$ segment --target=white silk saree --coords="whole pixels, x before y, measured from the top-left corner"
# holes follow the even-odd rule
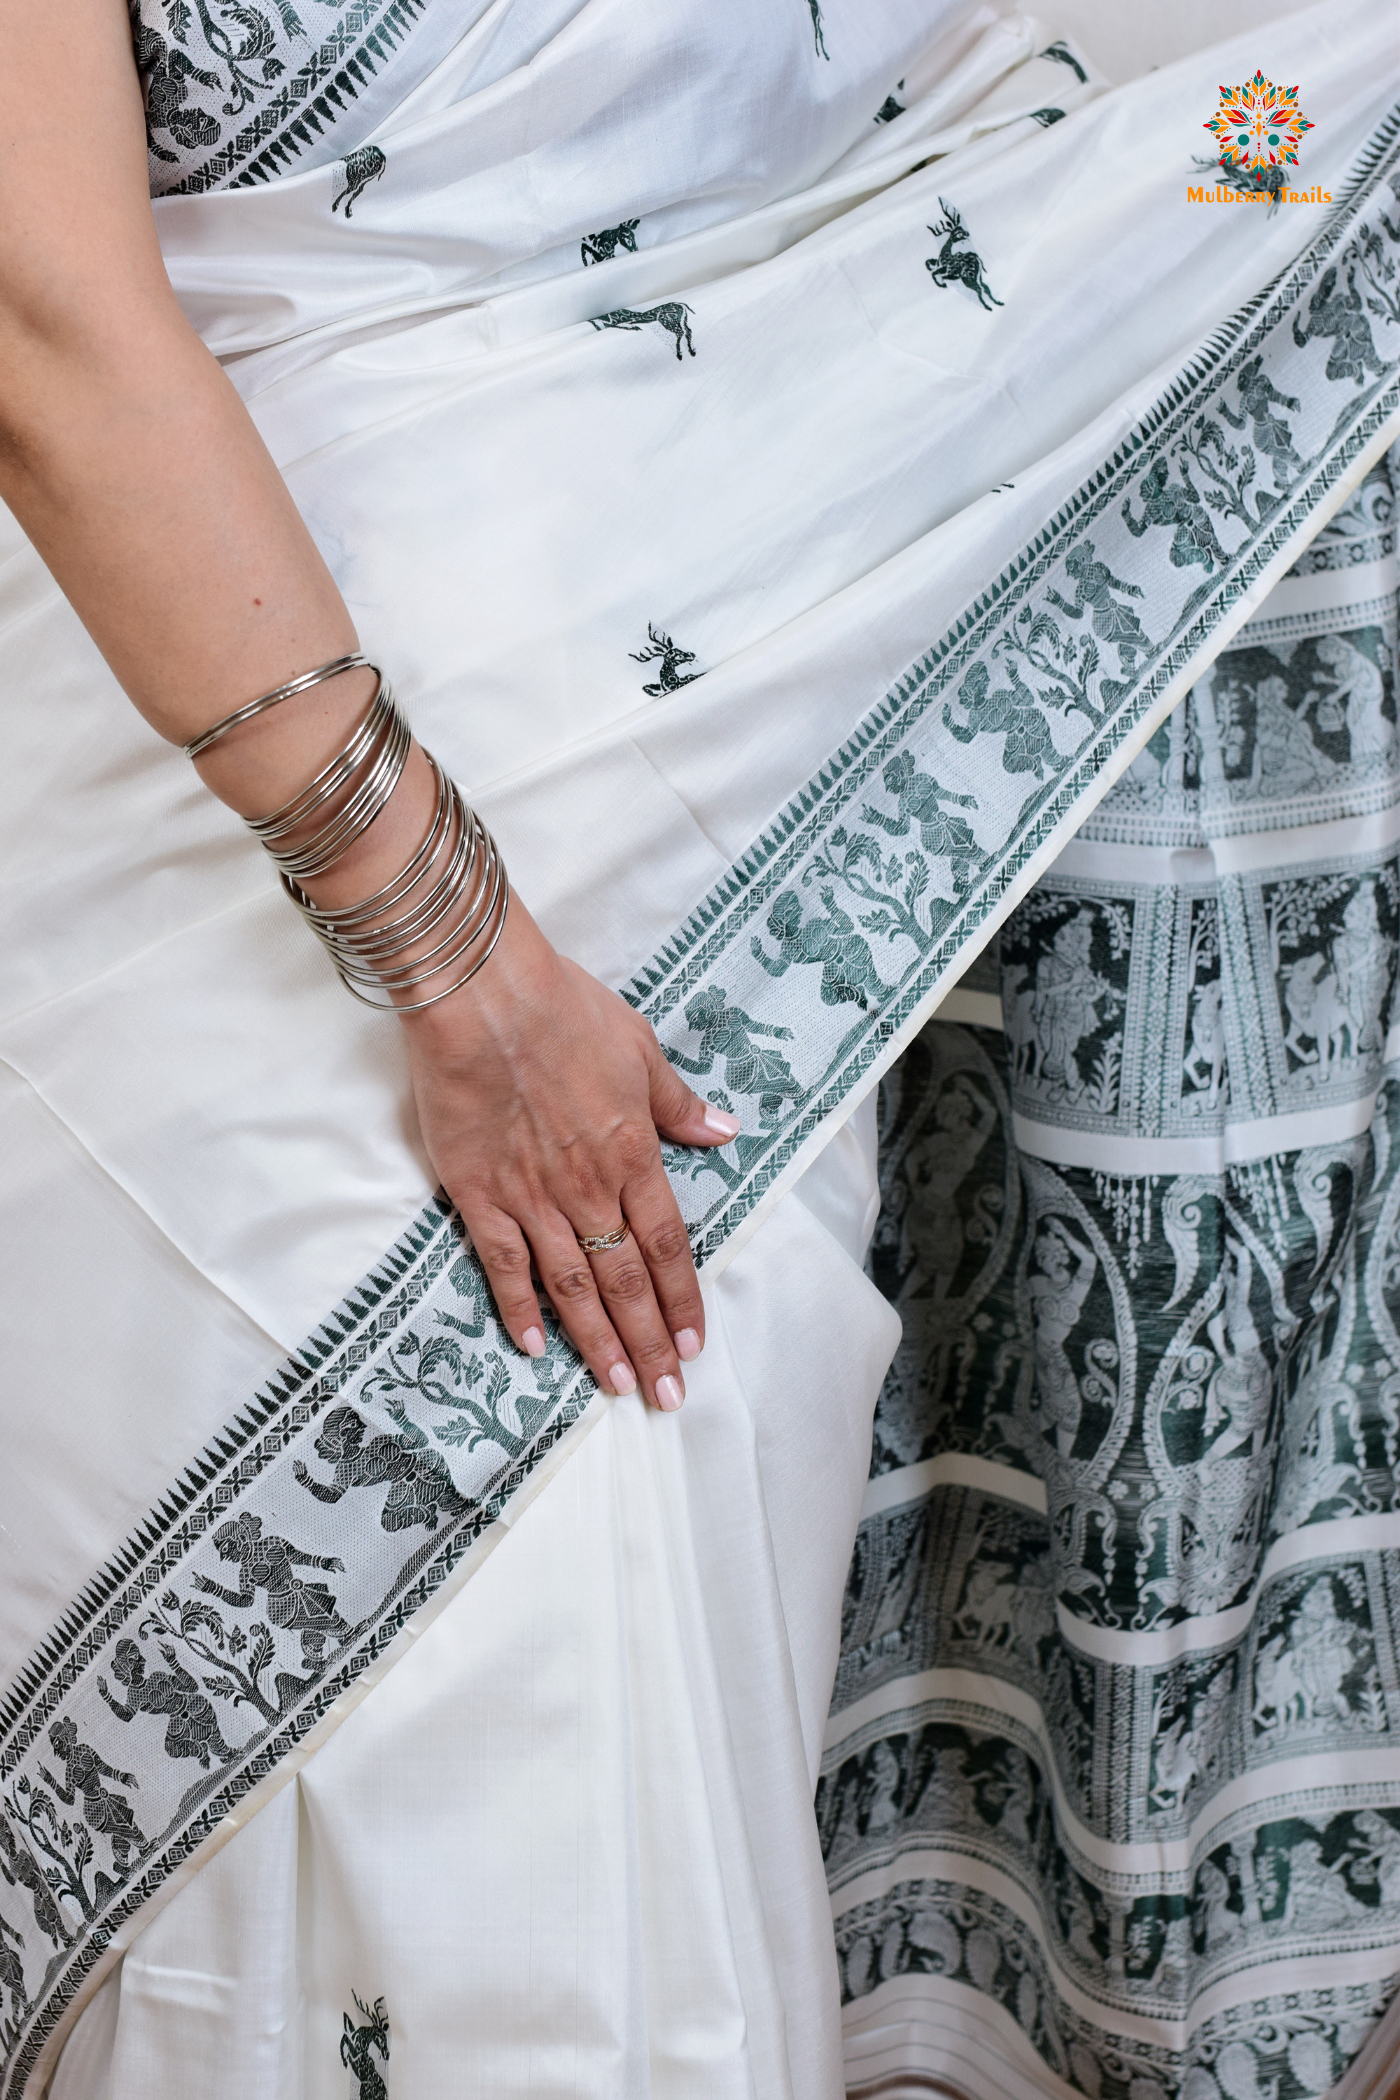
[[[8,1298],[0,1838],[6,2095],[164,2093],[827,2096],[843,2089],[842,1991],[856,2078],[927,2078],[1135,2100],[1203,2075],[1240,2100],[1211,2020],[1270,1998],[1244,1912],[1231,1962],[1125,2013],[1096,1897],[1079,1932],[1004,1880],[982,1891],[1040,1936],[1033,1995],[985,1920],[906,1895],[902,1858],[833,1853],[841,1971],[813,1805],[876,1401],[900,1326],[861,1266],[876,1211],[872,1091],[992,936],[1381,457],[1397,430],[1392,30],[1368,7],[1331,3],[1112,91],[1057,24],[957,7],[702,9],[488,9],[341,153],[156,205],[173,282],[263,430],[375,656],[500,839],[516,883],[555,942],[640,1004],[681,1069],[744,1122],[732,1152],[669,1160],[710,1294],[712,1340],[674,1423],[598,1395],[556,1330],[539,1366],[517,1358],[423,1163],[393,1031],[347,1004],[238,826],[134,717],[17,528],[4,541],[6,939],[0,994]],[[1308,203],[1195,202],[1220,84],[1263,69],[1303,98]],[[1400,1938],[1374,1928],[1349,2048],[1294,2049],[1288,2096],[1324,2091],[1365,2038]],[[1039,1485],[1024,1454],[907,1460],[1026,1508]],[[861,1712],[859,1839],[891,1829],[878,1704]],[[1088,1818],[1075,1854],[1115,1897],[1151,1863]],[[1351,1033],[1346,1137],[1368,1128],[1384,1048]],[[887,2007],[912,1978],[944,1979],[937,2046]],[[1329,1988],[1327,1946],[1290,1947],[1286,1989]],[[1050,1354],[1046,1451],[1077,1464]],[[1064,1580],[1056,1623],[1090,1655],[1081,1583]],[[830,1852],[849,1731],[838,1712],[826,1778]],[[905,1480],[866,1499],[870,1523],[939,1482]],[[1087,1032],[1044,1022],[1052,1079]],[[857,1645],[902,1625],[899,1575]],[[1367,1802],[1379,1814],[1400,1792],[1376,1746]],[[1384,831],[1388,788],[1359,814]]]

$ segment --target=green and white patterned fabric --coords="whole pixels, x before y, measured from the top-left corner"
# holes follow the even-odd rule
[[[0,1550],[19,1577],[0,1592],[0,2094],[38,2096],[70,2031],[94,2093],[175,2093],[121,2052],[166,1923],[165,1989],[224,1887],[245,1936],[218,1970],[307,2004],[318,2094],[354,2060],[401,2097],[461,2092],[463,2004],[491,2100],[534,2077],[534,1955],[552,1903],[567,2001],[547,2037],[578,2100],[696,2092],[828,2100],[841,2080],[832,1943],[810,1797],[861,1465],[849,1466],[893,1323],[848,1249],[790,1194],[911,1043],[891,1092],[892,1196],[876,1265],[908,1324],[884,1401],[822,1792],[855,2079],[935,2069],[976,2091],[1079,2089],[1091,2100],[1247,2099],[1241,2066],[1289,1991],[1337,1997],[1256,2064],[1261,2095],[1318,2094],[1358,2046],[1400,1961],[1383,1924],[1335,1957],[1289,1939],[1302,1900],[1383,1917],[1394,1793],[1272,1814],[1310,1757],[1383,1758],[1388,1358],[1371,1274],[1386,1238],[1385,1061],[1395,949],[1393,589],[1376,469],[1400,426],[1400,137],[1376,18],[1354,0],[1303,15],[1277,47],[1311,96],[1330,204],[1212,215],[1185,201],[1217,59],[1113,92],[1041,25],[1011,16],[950,55],[916,0],[758,10],[674,0],[675,11],[597,4],[477,93],[470,42],[352,158],[156,202],[171,281],[241,392],[416,727],[472,791],[549,937],[645,1010],[674,1063],[742,1122],[733,1148],[668,1160],[706,1279],[733,1294],[676,1420],[613,1407],[554,1330],[538,1364],[512,1349],[454,1219],[425,1186],[401,1064],[287,925],[254,846],[132,717],[23,536],[2,518],[7,772],[0,780],[0,1092],[26,1169],[0,1197],[26,1284]],[[610,1649],[571,1705],[552,1645],[577,1599],[530,1600],[548,1494],[609,1496],[618,1478]],[[494,1594],[481,1707],[541,1687],[493,1779],[482,1823],[450,1757],[468,1728],[414,1672]],[[592,1880],[569,1878],[595,1832],[582,1812],[540,1868],[531,1820],[597,1739],[605,1815]],[[275,2100],[302,2100],[296,2066],[265,2074],[231,1993],[201,2031],[221,2076]],[[1001,923],[1008,1031],[974,985],[963,1023],[924,1025]],[[673,121],[677,19],[705,59]],[[764,57],[738,99],[721,48],[732,29]],[[373,1731],[414,1717],[386,1781]],[[1276,1946],[1310,1981],[1259,1980]]]
[[[1097,2100],[1321,2095],[1343,2074],[1400,1973],[1400,1015],[1396,1005],[1400,744],[1395,713],[1397,455],[1377,466],[1150,742],[1011,919],[952,1007],[1003,1009],[992,1026],[933,1021],[883,1087],[884,1206],[872,1263],[905,1328],[877,1413],[871,1485],[847,1595],[843,1653],[818,1799],[856,2066],[926,2068],[980,2092],[1036,2090],[1047,2072]],[[1207,420],[1191,430],[1198,487],[1220,487],[1247,455],[1238,437]],[[1276,396],[1257,411],[1285,439]]]

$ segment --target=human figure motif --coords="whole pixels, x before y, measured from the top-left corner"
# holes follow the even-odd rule
[[[1299,399],[1279,393],[1263,368],[1263,358],[1261,354],[1243,363],[1236,377],[1240,400],[1240,413],[1236,415],[1222,399],[1218,404],[1223,419],[1237,430],[1243,430],[1252,419],[1252,438],[1255,449],[1269,460],[1276,486],[1282,490],[1289,478],[1301,472],[1304,463],[1294,447],[1290,427],[1271,412],[1276,406],[1296,411],[1302,406]]]
[[[1358,386],[1364,385],[1367,372],[1380,376],[1385,368],[1377,353],[1361,296],[1350,278],[1344,291],[1340,286],[1337,266],[1331,264],[1322,274],[1311,296],[1306,327],[1301,329],[1296,313],[1292,321],[1292,333],[1296,346],[1303,349],[1313,338],[1333,341],[1326,368],[1327,380],[1354,379]]]
[[[1027,1854],[1031,1851],[1032,1839],[1031,1821],[1035,1807],[1034,1779],[1030,1762],[1017,1745],[1009,1745],[1004,1753],[1002,1775],[988,1784],[985,1790],[992,1801],[1001,1808],[996,1830],[1003,1842]]]
[[[1324,635],[1317,640],[1316,653],[1332,683],[1319,702],[1316,716],[1319,726],[1330,732],[1347,728],[1350,764],[1380,770],[1395,763],[1398,725],[1382,713],[1385,691],[1383,675],[1371,658],[1342,635]]]
[[[1255,1656],[1252,1719],[1260,1733],[1282,1732],[1306,1720],[1307,1695],[1284,1636],[1279,1634],[1260,1646]]]
[[[1248,1444],[1251,1456],[1257,1455],[1270,1420],[1273,1392],[1272,1377],[1249,1305],[1254,1266],[1247,1249],[1238,1241],[1228,1241],[1223,1255],[1223,1291],[1221,1305],[1207,1323],[1207,1332],[1219,1361],[1207,1388],[1202,1428],[1206,1440],[1220,1432],[1207,1454],[1211,1462],[1233,1454]]]
[[[954,1745],[939,1746],[932,1725],[921,1730],[911,1755],[909,1780],[904,1799],[904,1817],[907,1822],[917,1813],[922,1830],[965,1831],[974,1806],[971,1789],[966,1777],[966,1752]]]
[[[864,821],[878,826],[891,837],[904,837],[916,829],[923,848],[929,855],[950,860],[954,888],[965,890],[973,872],[987,861],[965,819],[952,815],[941,806],[945,802],[976,809],[976,798],[943,788],[931,774],[919,773],[911,753],[900,751],[887,762],[882,773],[883,786],[898,802],[898,815],[891,817],[867,803],[861,811]]]
[[[695,1076],[709,1076],[717,1060],[723,1060],[724,1086],[733,1093],[758,1095],[761,1122],[776,1122],[785,1099],[801,1100],[804,1090],[779,1052],[758,1046],[751,1038],[758,1036],[789,1041],[793,1033],[787,1027],[759,1022],[729,1003],[724,987],[710,984],[688,1001],[683,1013],[690,1029],[702,1037],[694,1059],[668,1049],[667,1056],[678,1069]]]
[[[30,1894],[37,1928],[57,1946],[69,1946],[73,1936],[58,1906],[49,1883],[27,1847],[17,1840],[7,1818],[0,1814],[0,1873],[7,1885],[23,1887]]]
[[[1239,1912],[1230,1907],[1231,1885],[1229,1878],[1214,1861],[1207,1859],[1201,1863],[1197,1879],[1197,1898],[1204,1925],[1205,1953],[1212,1954],[1243,1930],[1243,1918]]]
[[[934,1130],[909,1149],[902,1165],[908,1196],[901,1219],[900,1287],[923,1289],[932,1278],[934,1299],[945,1298],[960,1271],[966,1236],[956,1197],[997,1125],[997,1112],[965,1073],[955,1073],[940,1090],[933,1109]]]
[[[1143,594],[1140,587],[1117,578],[1105,563],[1095,559],[1094,542],[1087,540],[1072,548],[1065,560],[1065,569],[1074,582],[1076,595],[1073,604],[1051,587],[1045,595],[1059,609],[1076,622],[1088,612],[1095,634],[1104,642],[1117,647],[1123,677],[1131,677],[1138,654],[1150,648],[1150,640],[1134,611],[1116,601],[1113,592],[1141,598]]]
[[[126,1636],[117,1642],[112,1661],[112,1674],[126,1692],[125,1704],[114,1696],[101,1676],[96,1680],[99,1694],[119,1720],[129,1724],[140,1712],[168,1719],[164,1745],[165,1754],[174,1759],[193,1757],[206,1770],[214,1757],[225,1763],[237,1753],[223,1739],[215,1708],[192,1674],[180,1665],[171,1646],[161,1646],[169,1671],[148,1674],[145,1657],[136,1642]]]
[[[1367,1915],[1366,1908],[1348,1889],[1342,1871],[1346,1857],[1324,1866],[1321,1843],[1314,1837],[1294,1841],[1289,1854],[1289,1879],[1281,1930],[1304,1929],[1313,1937],[1350,1924]]]
[[[831,1006],[852,1001],[865,1010],[889,997],[893,988],[881,981],[870,946],[849,914],[836,903],[833,889],[824,886],[819,892],[828,915],[803,921],[803,903],[796,892],[788,889],[776,896],[767,918],[767,929],[780,950],[776,958],[768,956],[758,935],[751,938],[751,952],[771,977],[781,977],[792,965],[821,964],[820,998]]]
[[[1303,1718],[1351,1716],[1352,1706],[1341,1687],[1355,1664],[1352,1631],[1338,1613],[1332,1579],[1321,1575],[1303,1593],[1296,1617],[1289,1630],[1287,1645],[1305,1699]]]
[[[1093,970],[1090,959],[1095,919],[1089,910],[1083,908],[1055,931],[1050,952],[1037,963],[1032,1018],[1041,1047],[1038,1071],[1039,1082],[1075,1103],[1086,1089],[1077,1061],[1078,1045],[1101,1026],[1100,1002],[1118,1003],[1119,995],[1109,981]]]
[[[1343,913],[1343,930],[1332,939],[1331,958],[1338,998],[1348,1018],[1353,1056],[1384,1048],[1382,1014],[1389,993],[1394,943],[1380,925],[1375,884],[1368,882],[1361,885],[1348,902]]]
[[[929,1541],[929,1527],[925,1517],[917,1517],[905,1526],[903,1534],[883,1570],[879,1599],[873,1612],[867,1644],[875,1642],[888,1635],[902,1633],[908,1623],[923,1577]]]
[[[1369,1849],[1353,1859],[1352,1879],[1376,1884],[1380,1908],[1400,1907],[1400,1832],[1384,1817],[1374,1810],[1362,1809],[1353,1814],[1354,1827]]]
[[[23,1936],[0,1917],[0,1989],[8,1990],[11,2001],[11,2020],[17,2022],[27,2010],[29,2001],[27,1995],[23,1961],[17,1949],[24,1945]],[[17,1943],[13,1947],[8,1943],[11,1938]]]
[[[1022,681],[1014,661],[1005,666],[1012,686],[991,691],[987,663],[974,661],[958,689],[957,699],[969,716],[965,727],[954,722],[951,703],[943,708],[943,725],[956,740],[967,745],[981,734],[1006,733],[1002,759],[1003,770],[1009,773],[1030,771],[1038,781],[1056,770],[1060,762],[1049,729],[1044,709],[1037,695]]]
[[[964,1582],[960,1604],[951,1621],[951,1631],[957,1639],[971,1641],[981,1648],[1010,1646],[1018,1599],[1015,1572],[1009,1563],[993,1560],[978,1560],[969,1567]]]
[[[65,1780],[61,1782],[41,1764],[40,1774],[65,1806],[74,1807],[81,1796],[83,1816],[92,1832],[105,1834],[110,1840],[114,1865],[119,1873],[125,1872],[132,1850],[139,1850],[147,1843],[124,1796],[107,1789],[102,1782],[109,1779],[119,1786],[138,1787],[137,1775],[116,1770],[105,1762],[95,1748],[79,1740],[76,1724],[67,1716],[50,1727],[49,1739],[56,1758],[64,1767]]]
[[[900,1820],[900,1812],[895,1798],[902,1776],[899,1760],[890,1744],[881,1738],[872,1746],[863,1763],[859,1795],[859,1815],[864,1834],[870,1837],[884,1835]]]
[[[354,1408],[344,1404],[329,1411],[314,1445],[317,1454],[334,1468],[330,1483],[317,1482],[301,1459],[293,1462],[294,1477],[321,1502],[334,1505],[351,1489],[389,1485],[379,1522],[387,1533],[422,1526],[430,1532],[438,1527],[440,1513],[451,1519],[465,1512],[468,1502],[456,1489],[444,1459],[430,1447],[427,1435],[400,1410],[394,1415],[400,1426],[398,1435],[380,1433],[365,1444],[369,1426]]]
[[[1202,565],[1209,573],[1229,560],[1220,542],[1209,513],[1184,466],[1181,483],[1171,484],[1169,460],[1159,457],[1139,483],[1139,496],[1144,508],[1141,520],[1132,515],[1131,498],[1125,499],[1120,511],[1132,535],[1140,538],[1153,526],[1173,529],[1170,559],[1174,566]]]
[[[1253,689],[1254,712],[1254,747],[1247,792],[1252,796],[1262,791],[1273,795],[1310,792],[1325,786],[1339,770],[1338,763],[1317,744],[1301,707],[1296,711],[1288,705],[1288,684],[1282,676],[1270,675],[1259,680]]]
[[[1083,1397],[1065,1346],[1080,1317],[1098,1269],[1097,1257],[1089,1247],[1077,1239],[1059,1217],[1045,1216],[1034,1245],[1040,1272],[1030,1274],[1027,1285],[1035,1331],[1036,1390],[1041,1410],[1055,1431],[1057,1449],[1063,1458],[1071,1454],[1079,1424]]]
[[[1066,1905],[1068,1913],[1065,1932],[1066,1942],[1070,1952],[1096,1970],[1102,1966],[1102,1957],[1092,1938],[1098,1923],[1093,1904],[1086,1893],[1078,1875],[1071,1868],[1066,1875]]]
[[[194,1587],[238,1609],[252,1609],[257,1603],[257,1591],[265,1591],[267,1619],[272,1627],[300,1635],[304,1667],[319,1667],[328,1636],[347,1638],[352,1630],[340,1614],[334,1596],[324,1584],[310,1582],[295,1572],[300,1567],[342,1572],[344,1564],[339,1558],[309,1554],[277,1535],[263,1536],[261,1517],[247,1511],[219,1526],[212,1539],[220,1558],[237,1566],[241,1580],[236,1591],[200,1574],[193,1578]]]
[[[1193,986],[1188,1053],[1183,1060],[1183,1071],[1192,1091],[1188,1099],[1202,1100],[1201,1105],[1207,1113],[1219,1106],[1226,1065],[1226,1041],[1222,1014],[1225,982],[1219,978]]]

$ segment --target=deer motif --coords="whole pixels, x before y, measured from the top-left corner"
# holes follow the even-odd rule
[[[991,294],[981,259],[970,246],[963,254],[953,252],[959,245],[970,241],[970,235],[956,209],[940,197],[939,201],[944,217],[939,223],[928,228],[935,238],[944,240],[938,256],[926,258],[926,266],[935,285],[941,288],[960,283],[971,291],[986,311],[1004,303]]]
[[[649,324],[656,324],[674,337],[676,359],[682,361],[682,338],[692,357],[696,354],[689,324],[689,317],[693,310],[684,302],[672,301],[644,311],[621,308],[592,318],[591,325],[596,329],[623,329],[636,333]]]
[[[641,652],[628,652],[633,661],[644,664],[654,661],[659,662],[659,676],[655,682],[644,685],[643,690],[650,697],[662,697],[675,692],[704,674],[693,672],[682,673],[680,666],[695,662],[695,653],[681,648],[663,631],[658,630],[649,621],[648,630],[650,647]]]
[[[371,2052],[377,2052],[386,2065],[390,2055],[390,2028],[383,1997],[377,1998],[372,2009],[352,1993],[356,2007],[366,2022],[356,2027],[348,2013],[343,2015],[343,2031],[340,2038],[341,2061],[356,2076],[359,2086],[359,2100],[388,2100],[388,2090],[384,2078],[371,2059]]]
[[[583,265],[598,264],[613,258],[619,247],[631,253],[636,253],[635,233],[640,221],[634,218],[622,222],[616,227],[605,229],[584,237],[581,243],[581,257]]]

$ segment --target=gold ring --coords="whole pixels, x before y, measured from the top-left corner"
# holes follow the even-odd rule
[[[609,1233],[598,1235],[590,1235],[576,1234],[576,1238],[581,1249],[591,1254],[615,1249],[623,1244],[630,1235],[630,1226],[625,1217],[620,1227]]]

